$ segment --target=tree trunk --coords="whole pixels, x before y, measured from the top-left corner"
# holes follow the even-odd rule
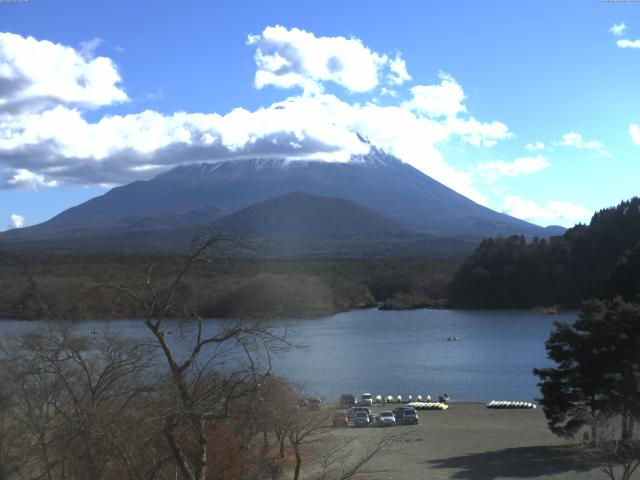
[[[300,472],[302,460],[299,448],[300,447],[296,444],[294,447],[296,462],[293,480],[298,480]]]
[[[627,444],[631,438],[631,433],[629,429],[630,427],[630,415],[628,411],[624,410],[621,415],[621,439],[623,444]]]
[[[197,422],[197,426],[199,427],[197,461],[196,480],[206,480],[207,466],[208,462],[207,451],[208,444],[205,431],[206,423],[204,419],[200,418]]]
[[[274,432],[279,445],[279,457],[283,459],[285,456],[285,447],[286,435],[282,432],[276,430]]]

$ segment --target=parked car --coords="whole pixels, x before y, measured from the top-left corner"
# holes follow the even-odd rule
[[[367,427],[371,424],[370,417],[367,413],[368,412],[360,411],[355,414],[353,421],[355,427]]]
[[[380,426],[392,426],[396,424],[396,420],[395,416],[392,411],[381,411],[379,415],[377,420],[377,424]]]
[[[393,413],[396,419],[396,423],[405,424],[418,424],[419,420],[418,413],[414,408],[410,407],[399,407],[395,409],[394,408]]]
[[[307,399],[306,400],[307,404],[307,408],[310,410],[320,410],[320,408],[322,400],[316,397],[312,397]]]
[[[341,427],[347,427],[349,424],[349,419],[346,412],[340,410],[335,412],[333,419],[332,424],[334,428]]]
[[[368,406],[372,406],[373,404],[373,398],[371,393],[363,393],[360,400],[357,404]]]
[[[371,409],[367,407],[361,406],[356,406],[349,408],[347,411],[348,418],[351,420],[355,417],[357,413],[361,412],[365,412],[368,416],[371,424],[372,423],[373,423],[374,418]]]

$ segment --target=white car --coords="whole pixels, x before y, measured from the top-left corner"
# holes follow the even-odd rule
[[[361,405],[372,406],[373,404],[373,398],[371,393],[363,393],[361,399],[361,400],[357,403]]]
[[[392,426],[396,424],[396,422],[395,415],[390,411],[381,411],[379,415],[377,420],[377,424],[380,426]]]

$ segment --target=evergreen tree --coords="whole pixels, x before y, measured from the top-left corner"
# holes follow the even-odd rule
[[[631,438],[635,427],[634,420],[640,417],[640,305],[624,302],[620,297],[610,301],[594,300],[583,303],[578,320],[572,324],[557,322],[546,345],[548,355],[558,366],[550,368],[535,369],[534,373],[541,378],[540,386],[543,397],[541,403],[552,432],[562,436],[573,436],[585,426],[591,427],[591,441],[597,443],[597,428],[603,418],[617,417],[621,419],[621,440]]]
[[[471,308],[529,308],[539,305],[561,305],[567,307],[576,307],[583,299],[592,297],[605,298],[621,295],[627,300],[640,302],[640,197],[635,197],[614,207],[602,210],[594,215],[589,225],[578,225],[566,231],[563,236],[528,240],[521,236],[483,240],[477,249],[464,263],[455,275],[449,290],[449,299],[452,306]]]

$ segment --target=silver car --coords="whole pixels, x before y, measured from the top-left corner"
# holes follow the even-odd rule
[[[380,426],[392,426],[396,424],[396,421],[395,416],[392,411],[381,411],[379,415],[377,420],[377,424]]]
[[[353,425],[356,427],[368,427],[370,424],[370,420],[369,416],[367,412],[361,411],[356,413],[356,414],[353,418]]]

